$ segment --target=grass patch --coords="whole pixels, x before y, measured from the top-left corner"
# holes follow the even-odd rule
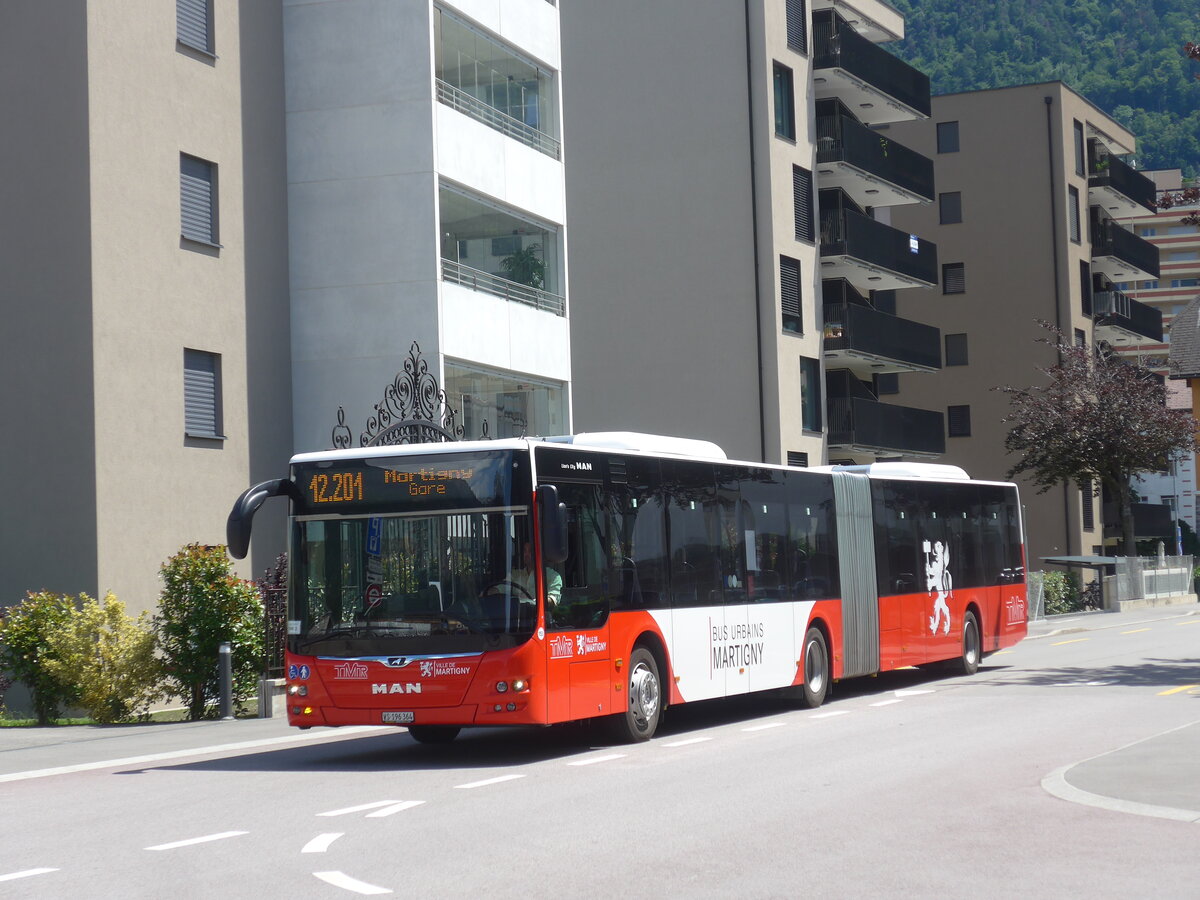
[[[86,726],[100,724],[87,717],[76,718],[68,717],[57,719],[48,726],[38,726],[35,718],[15,718],[0,712],[0,728],[66,727],[73,726]],[[131,725],[186,722],[187,718],[187,710],[183,708],[152,711],[147,721],[142,722],[120,723]],[[257,702],[252,700],[247,703],[245,711],[235,716],[238,718],[257,718]]]

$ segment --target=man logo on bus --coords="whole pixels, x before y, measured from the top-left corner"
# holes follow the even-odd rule
[[[931,593],[937,593],[930,622],[931,634],[936,634],[944,613],[945,621],[942,634],[949,634],[951,623],[950,609],[946,601],[952,594],[952,576],[949,570],[949,548],[939,540],[932,543],[926,539],[923,543],[927,584],[927,590]]]

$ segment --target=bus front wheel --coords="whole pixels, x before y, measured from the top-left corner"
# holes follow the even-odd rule
[[[460,727],[454,726],[424,725],[409,725],[408,730],[409,734],[415,741],[425,744],[444,744],[453,741],[461,731]]]
[[[653,655],[644,647],[636,647],[630,656],[627,686],[627,701],[625,711],[611,718],[613,735],[619,742],[628,743],[646,741],[655,733],[661,716],[662,706],[662,687],[657,663]]]
[[[966,675],[973,675],[979,670],[982,654],[982,642],[977,618],[974,612],[967,611],[963,620],[962,645],[962,654],[957,667]]]
[[[803,659],[804,670],[803,675],[803,693],[805,704],[810,708],[816,708],[822,705],[827,695],[829,687],[829,657],[824,635],[820,629],[814,626],[809,628],[805,637]]]

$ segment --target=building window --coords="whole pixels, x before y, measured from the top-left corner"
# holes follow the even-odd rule
[[[1076,347],[1086,348],[1087,344],[1085,332],[1081,329],[1074,329],[1074,339]]]
[[[943,294],[957,294],[965,292],[965,263],[948,263],[942,265],[942,272]]]
[[[944,335],[945,347],[945,366],[964,366],[968,364],[968,337],[966,333],[957,333]]]
[[[493,437],[519,437],[536,434],[561,434],[568,430],[565,386],[559,382],[535,380],[527,376],[507,371],[487,369],[447,360],[445,367],[445,389],[450,405],[460,410],[466,439],[472,439],[489,434]]]
[[[1193,250],[1171,251],[1168,258],[1170,262],[1181,261],[1187,261],[1200,259],[1200,251]]]
[[[774,99],[775,135],[795,141],[794,101],[793,86],[793,74],[792,69],[775,62],[774,67]]]
[[[815,242],[815,225],[813,213],[812,171],[793,165],[793,189],[795,232],[796,239],[810,243]]]
[[[876,396],[890,395],[899,394],[898,373],[885,373],[874,375],[874,384]]]
[[[959,405],[957,406],[948,406],[947,411],[948,437],[961,437],[970,436],[971,432],[970,417],[970,405]]]
[[[947,192],[939,194],[939,218],[940,224],[953,224],[962,222],[962,213],[961,192]]]
[[[1186,278],[1182,279],[1175,279],[1171,280],[1170,285],[1171,288],[1180,288],[1195,287],[1200,285],[1200,281],[1195,278]]]
[[[1080,197],[1078,189],[1073,186],[1068,186],[1069,200],[1068,205],[1069,227],[1069,232],[1070,240],[1076,243],[1081,243],[1081,229],[1080,208],[1079,201]]]
[[[1081,260],[1079,265],[1080,281],[1080,288],[1082,311],[1085,316],[1091,317],[1093,313],[1092,281],[1090,271],[1090,265],[1086,260]]]
[[[800,261],[781,255],[779,259],[782,321],[783,331],[798,334],[803,332],[802,317],[800,279]]]
[[[177,41],[190,48],[212,55],[213,51],[212,14],[212,0],[176,0],[177,26]]]
[[[1197,227],[1193,225],[1178,224],[1168,226],[1168,235],[1191,234],[1197,232]]]
[[[800,361],[801,371],[801,401],[802,425],[805,430],[813,432],[820,432],[822,428],[820,362],[816,359],[802,357]]]
[[[805,0],[786,0],[786,20],[787,42],[790,48],[802,53],[808,53],[807,25],[808,19]]]
[[[1095,529],[1095,522],[1092,485],[1091,481],[1085,481],[1081,489],[1083,529],[1091,531]]]
[[[218,242],[216,190],[216,164],[181,153],[180,160],[181,203],[181,234],[186,239],[216,246]]]
[[[937,123],[937,153],[950,153],[959,152],[959,123],[955,121]]]
[[[792,467],[807,468],[809,464],[809,456],[807,452],[791,451],[787,451],[787,465]]]
[[[1081,121],[1073,120],[1074,149],[1075,171],[1077,176],[1083,176],[1086,174],[1085,165],[1085,151],[1084,130]]]
[[[220,355],[184,348],[184,394],[185,436],[197,438],[222,439],[221,368]]]
[[[1146,280],[1141,283],[1141,289],[1147,290],[1156,289],[1160,286],[1158,280]]]
[[[1157,232],[1157,228],[1152,226],[1144,226],[1138,229],[1138,233],[1143,237],[1156,236]]]

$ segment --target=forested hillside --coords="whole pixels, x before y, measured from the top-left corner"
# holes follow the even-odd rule
[[[929,75],[936,94],[1054,80],[1062,80],[1133,131],[1139,138],[1138,168],[1182,167],[1188,176],[1200,176],[1200,83],[1194,77],[1200,65],[1187,59],[1181,49],[1187,41],[1200,42],[1200,0],[890,0],[906,16],[906,39],[892,46],[893,51]]]

